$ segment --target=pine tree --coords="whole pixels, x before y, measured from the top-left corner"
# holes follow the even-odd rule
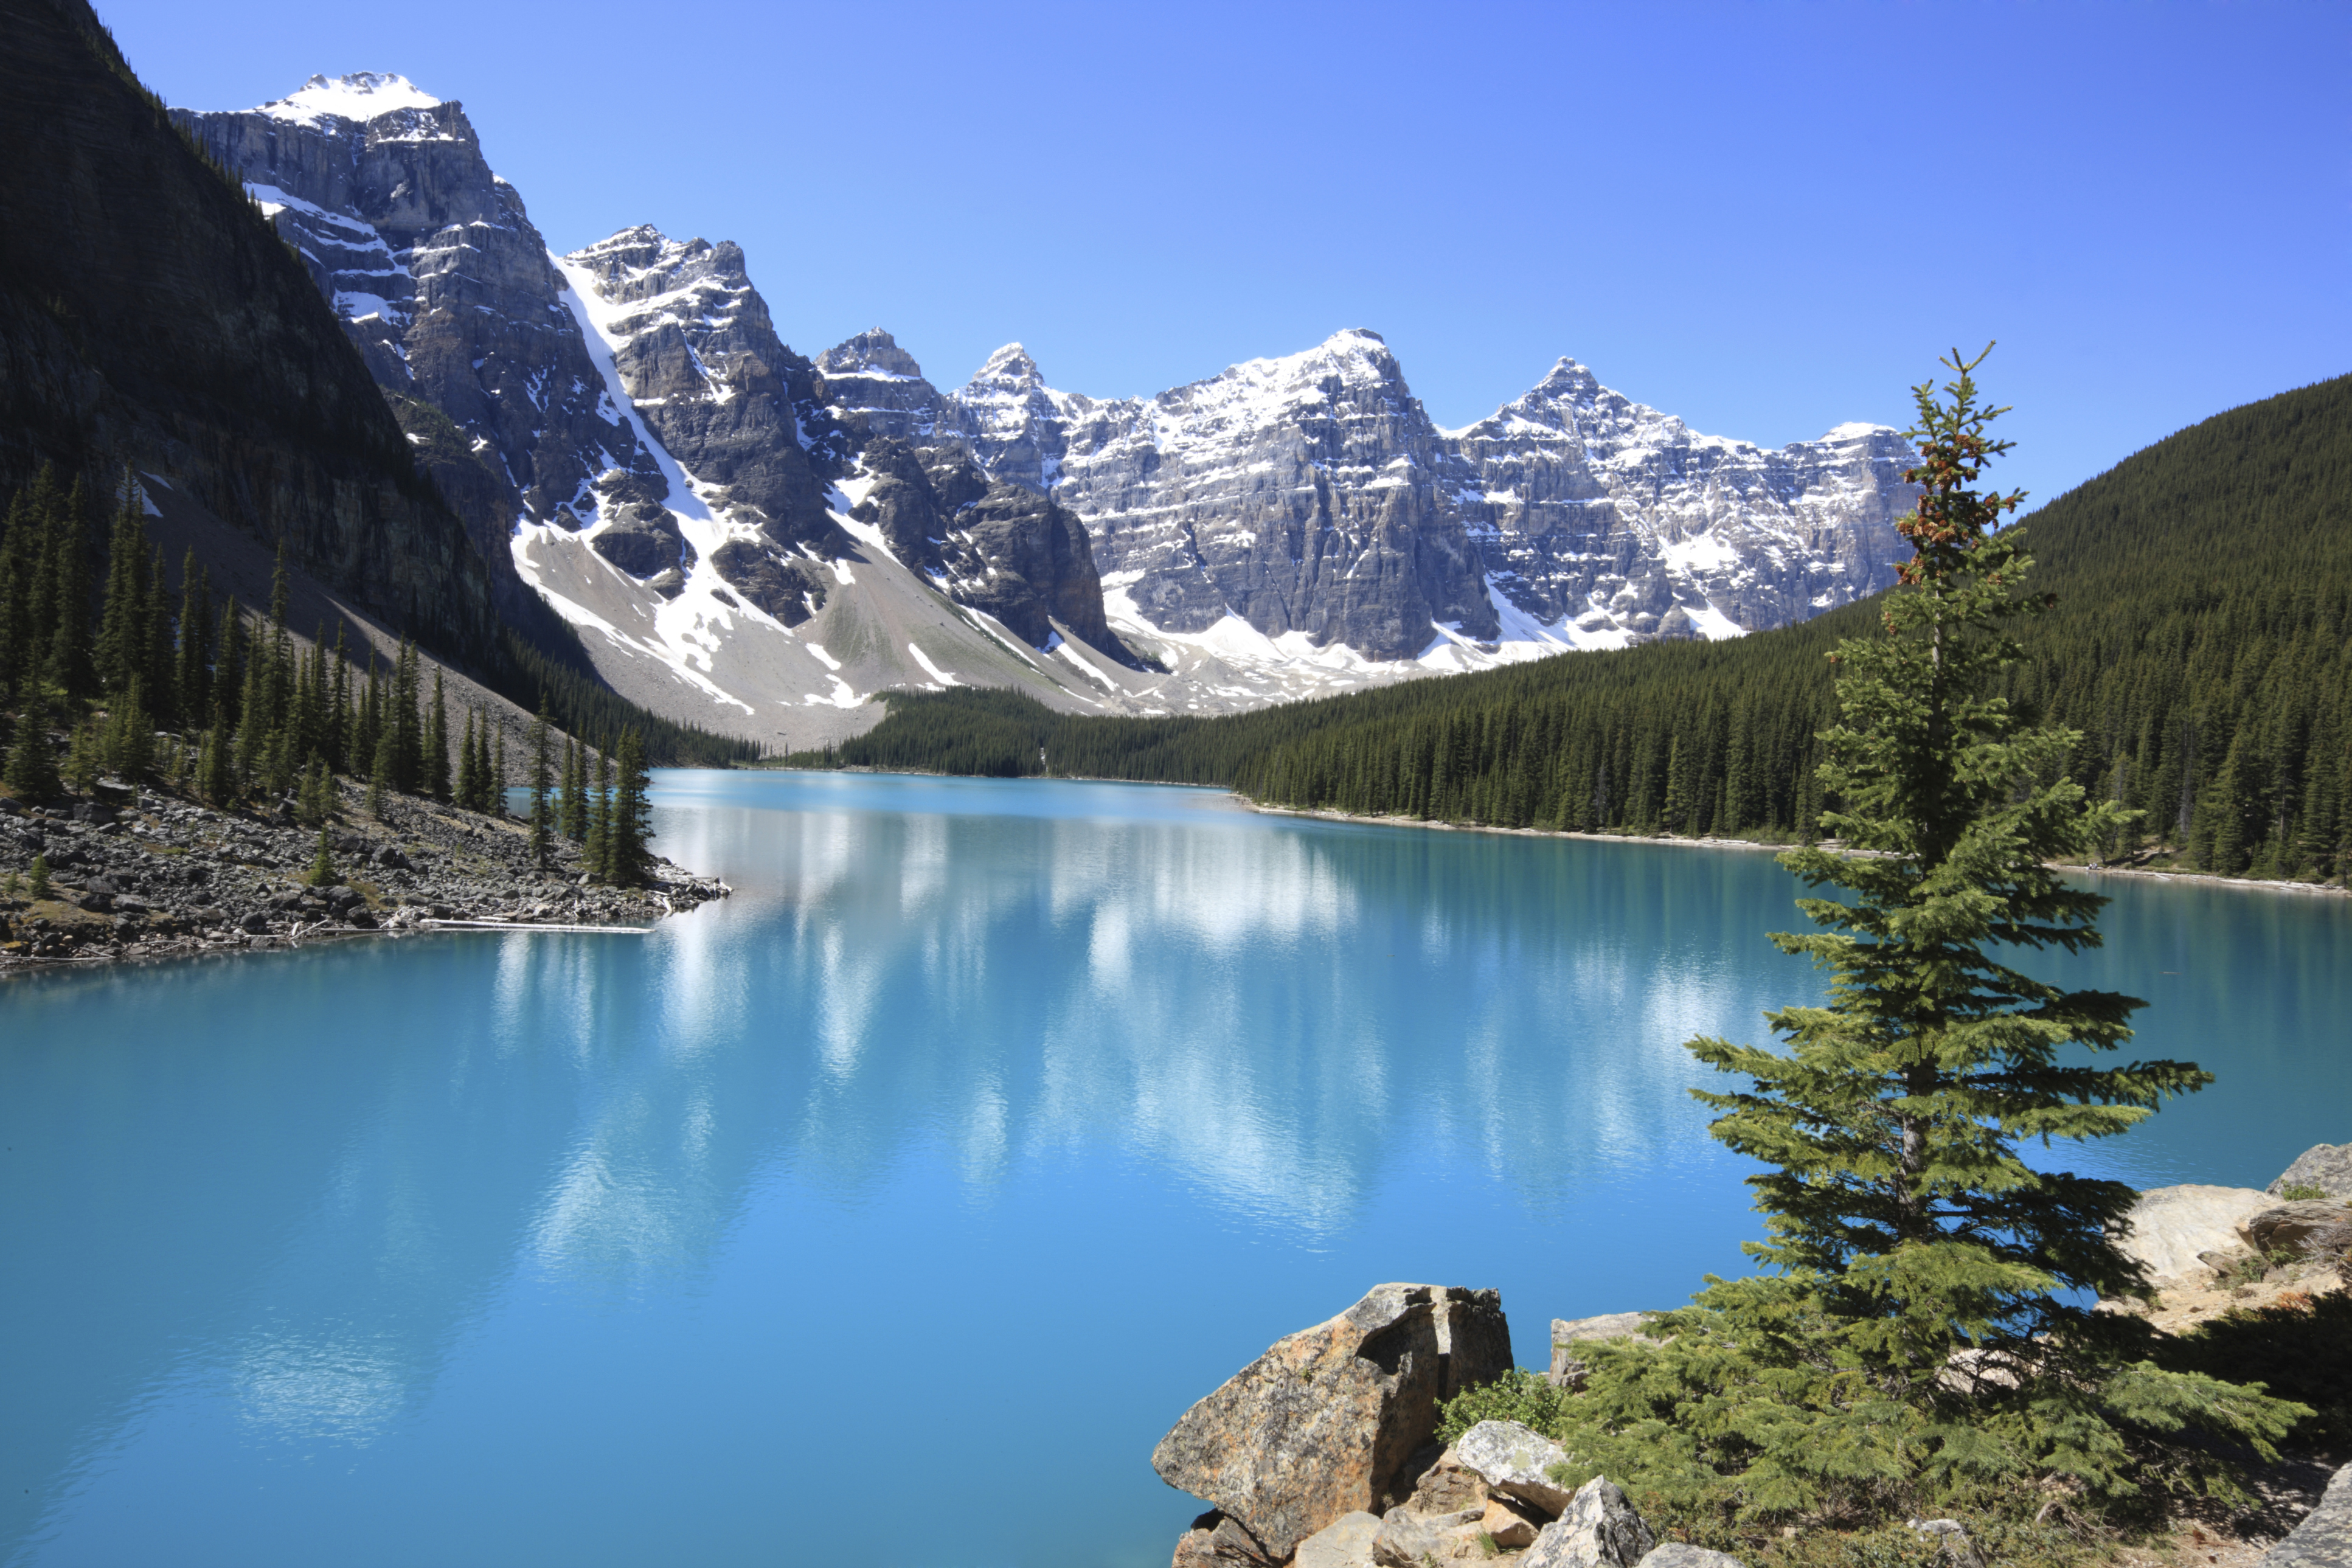
[[[232,751],[233,742],[225,721],[220,721],[216,713],[216,721],[205,731],[199,749],[196,768],[198,794],[215,807],[226,807],[232,804],[237,792]]]
[[[456,781],[453,789],[453,802],[462,809],[477,812],[481,809],[482,780],[477,769],[475,750],[477,739],[474,710],[469,707],[466,714],[458,748]]]
[[[175,708],[180,728],[184,731],[205,724],[211,710],[210,630],[212,622],[208,571],[199,567],[192,546],[184,559],[178,645],[174,665]]]
[[[45,853],[38,853],[34,858],[28,868],[27,894],[33,901],[47,900],[51,894],[51,870]]]
[[[423,790],[437,800],[448,801],[451,794],[451,765],[446,701],[442,672],[436,666],[434,677],[432,708],[426,722],[424,748]]]
[[[153,773],[154,734],[152,722],[143,704],[143,683],[138,676],[131,677],[128,687],[113,704],[102,739],[102,762],[106,767],[130,784],[147,783]]]
[[[148,647],[148,621],[145,532],[141,506],[142,492],[129,468],[125,468],[121,503],[117,510],[108,552],[108,567],[93,660],[99,689],[110,694],[124,691],[131,680],[143,674]]]
[[[617,780],[606,818],[605,871],[608,879],[620,886],[636,886],[646,879],[650,859],[648,844],[651,834],[648,775],[645,764],[644,742],[634,726],[624,732],[617,749],[616,767]]]
[[[593,881],[608,881],[612,879],[608,857],[612,774],[610,754],[601,756],[593,787],[589,790],[586,809],[586,826],[581,858],[583,870]],[[587,766],[583,756],[583,775]]]
[[[565,743],[561,831],[566,838],[576,844],[585,843],[588,819],[585,769],[581,749],[576,739],[567,736]]]
[[[70,792],[78,795],[89,794],[102,770],[102,743],[99,721],[93,716],[85,718],[71,732],[63,774],[64,782]]]
[[[398,742],[393,726],[382,727],[376,742],[366,797],[367,808],[371,816],[380,821],[385,816],[390,796],[396,787],[394,778],[397,763]]]
[[[331,773],[350,772],[350,741],[353,718],[351,685],[352,669],[346,645],[345,624],[339,619],[331,668],[331,683],[326,727],[325,758]]]
[[[1788,1054],[1704,1037],[1689,1044],[1697,1058],[1750,1087],[1697,1097],[1719,1112],[1712,1134],[1769,1169],[1751,1179],[1770,1239],[1748,1246],[1778,1276],[1717,1282],[1652,1331],[1672,1339],[1654,1358],[1607,1353],[1562,1433],[1580,1457],[1641,1479],[1704,1453],[1715,1504],[1750,1519],[1825,1510],[1862,1519],[1925,1510],[1957,1489],[2044,1479],[2112,1504],[2150,1469],[2229,1486],[2221,1448],[2243,1444],[2264,1455],[2303,1408],[2146,1362],[2151,1330],[2140,1317],[2090,1310],[2089,1298],[2146,1296],[2143,1272],[2105,1239],[2137,1198],[2126,1184],[2029,1167],[2021,1142],[2112,1137],[2210,1079],[2190,1064],[2158,1060],[2107,1069],[2075,1059],[2125,1043],[2133,998],[2056,988],[2008,965],[2006,952],[2096,946],[2099,897],[2069,885],[2044,862],[2083,851],[2122,814],[2063,774],[2075,733],[2027,727],[1991,688],[2021,651],[2003,627],[2046,606],[2020,585],[2031,566],[2021,528],[1995,529],[2021,498],[1975,489],[1984,465],[2010,446],[1989,438],[1969,361],[1954,354],[1952,383],[1918,387],[1921,501],[1898,525],[1916,551],[1883,605],[1883,635],[1839,644],[1841,721],[1822,735],[1823,825],[1860,856],[1808,847],[1780,858],[1804,881],[1848,895],[1799,902],[1820,930],[1771,939],[1832,973],[1831,1002],[1768,1014]]]
[[[551,863],[552,815],[549,793],[551,780],[550,725],[551,718],[546,694],[542,690],[541,702],[530,729],[530,849],[534,864],[543,869]]]
[[[55,755],[44,725],[37,716],[28,715],[17,723],[16,736],[6,757],[5,782],[14,797],[25,801],[43,801],[58,795],[62,787]]]
[[[233,733],[240,720],[248,643],[237,601],[233,594],[225,601],[220,616],[216,655],[213,662],[211,699],[206,706],[217,724]]]
[[[51,630],[43,681],[69,703],[86,700],[96,693],[89,613],[91,591],[88,508],[82,485],[77,480],[55,521],[51,534]]]
[[[508,814],[506,802],[509,784],[504,744],[504,732],[500,728],[493,739],[490,770],[491,801],[488,810],[503,819]]]
[[[331,814],[333,805],[333,788],[331,776],[322,755],[313,752],[304,774],[298,800],[298,818],[307,824],[323,824]]]
[[[322,824],[319,830],[313,861],[306,877],[308,884],[314,887],[331,886],[341,881],[341,878],[331,858],[330,839],[327,828]]]
[[[416,794],[424,772],[424,716],[421,710],[420,672],[418,653],[412,640],[404,638],[395,660],[385,725],[394,743],[389,785],[402,794]]]

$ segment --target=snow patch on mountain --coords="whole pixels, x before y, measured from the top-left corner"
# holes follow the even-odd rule
[[[361,122],[398,110],[435,108],[443,102],[397,73],[359,72],[331,79],[322,74],[313,75],[299,90],[287,98],[259,106],[257,111],[293,123],[315,126],[331,118]]]

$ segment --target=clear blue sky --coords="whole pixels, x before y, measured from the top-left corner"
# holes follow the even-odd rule
[[[2017,407],[2006,479],[2047,499],[2159,437],[2222,408],[2352,369],[2352,8],[2339,4],[2217,5],[806,5],[407,0],[394,9],[257,0],[226,8],[173,0],[99,0],[135,68],[173,105],[229,109],[286,95],[313,71],[396,70],[467,108],[488,153],[559,251],[648,220],[673,235],[737,239],[787,342],[811,354],[867,325],[887,325],[941,384],[959,384],[998,343],[1024,341],[1055,385],[1099,395],[1146,394],[1359,325],[1382,331],[1440,424],[1465,424],[1524,391],[1562,353],[1585,361],[1606,384],[1711,432],[1780,445],[1853,418],[1907,423],[1907,392],[1945,348],[2000,338],[1988,389]]]

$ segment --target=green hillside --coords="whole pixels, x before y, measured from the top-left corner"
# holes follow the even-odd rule
[[[2009,673],[2008,694],[2027,711],[2084,733],[2071,769],[2084,784],[2146,811],[2134,842],[2111,845],[2109,854],[2258,876],[2341,879],[2352,856],[2352,376],[2228,411],[2155,445],[2032,514],[2024,522],[2054,609],[2021,631],[2029,657]],[[1876,613],[1867,601],[1799,626],[1726,643],[1662,643],[1618,653],[1569,655],[1528,665],[1209,720],[1068,718],[1007,692],[894,696],[889,717],[867,736],[791,763],[1013,775],[1043,773],[1227,784],[1265,804],[1475,824],[1588,831],[1800,839],[1811,835],[1821,807],[1811,739],[1834,710],[1827,653],[1841,637],[1871,632]]]

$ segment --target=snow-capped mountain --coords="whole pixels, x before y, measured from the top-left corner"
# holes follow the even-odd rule
[[[820,359],[855,363],[866,344],[887,346],[889,411],[877,415],[865,382],[835,408],[846,423],[886,418],[894,435],[969,451],[990,475],[1046,492],[1078,514],[1092,536],[1116,622],[1134,630],[1195,637],[1230,620],[1259,637],[1392,663],[1454,647],[1613,647],[1653,637],[1724,637],[1797,620],[1885,585],[1902,551],[1891,521],[1914,493],[1900,478],[1913,454],[1892,429],[1854,424],[1780,450],[1693,433],[1680,421],[1611,392],[1571,359],[1497,414],[1458,432],[1431,423],[1380,335],[1356,329],[1295,355],[1250,362],[1153,398],[1099,401],[1051,388],[1018,343],[999,351],[964,388],[940,395],[885,332],[869,332]]]
[[[1607,390],[1571,360],[1494,416],[1458,432],[1434,426],[1380,335],[1361,329],[1146,398],[1097,399],[1054,388],[1018,342],[950,393],[878,329],[806,360],[783,343],[738,247],[632,227],[562,258],[550,254],[513,187],[492,172],[462,110],[395,75],[359,72],[248,110],[174,114],[247,187],[312,270],[434,475],[514,595],[533,590],[572,622],[614,687],[663,712],[797,746],[870,724],[876,691],[901,686],[1013,685],[1066,710],[1205,713],[1655,637],[1723,637],[1815,614],[1889,581],[1908,448],[1885,428],[1853,425],[1777,451],[1706,436]]]

